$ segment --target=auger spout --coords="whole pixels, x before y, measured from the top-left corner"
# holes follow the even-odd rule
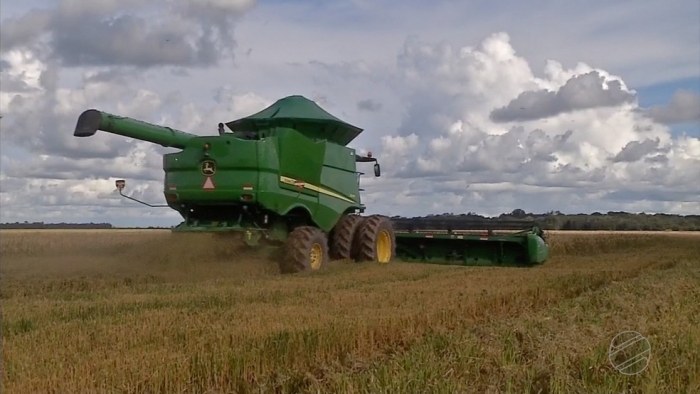
[[[118,116],[114,115],[94,109],[90,109],[85,111],[79,116],[74,133],[74,137],[88,137],[94,135],[98,129],[107,132],[154,143],[166,147],[171,147],[181,149],[185,149],[188,141],[198,136],[167,127],[156,125],[130,118]]]

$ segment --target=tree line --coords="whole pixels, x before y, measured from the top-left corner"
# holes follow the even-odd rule
[[[0,229],[112,229],[116,227],[109,223],[55,223],[33,222],[28,222],[24,222],[4,223],[0,223]]]
[[[489,217],[476,214],[471,212],[464,214],[447,213],[423,216],[413,218],[438,217],[442,219],[458,221],[460,218],[491,223],[496,223],[503,220],[511,221],[534,222],[541,228],[545,230],[588,230],[593,231],[597,230],[608,231],[700,231],[700,215],[680,215],[660,213],[655,214],[619,212],[611,211],[604,213],[596,212],[589,214],[580,213],[574,214],[565,214],[558,211],[552,211],[540,214],[528,213],[521,209],[516,209],[509,213],[504,213],[496,217]],[[398,216],[394,218],[404,218]]]
[[[545,230],[584,230],[631,231],[700,231],[700,215],[680,215],[660,213],[655,214],[618,212],[612,211],[605,213],[595,212],[591,214],[565,214],[558,211],[553,211],[541,214],[529,213],[521,209],[516,209],[511,212],[494,217],[483,216],[472,212],[459,214],[451,213],[435,214],[413,218],[437,217],[444,219],[457,221],[461,218],[494,223],[503,220],[511,221],[516,220],[526,223],[533,222]],[[0,223],[0,229],[113,229],[118,228],[109,223],[58,223],[26,222]],[[170,228],[168,227],[148,226],[152,229]],[[398,215],[393,218],[406,218]]]

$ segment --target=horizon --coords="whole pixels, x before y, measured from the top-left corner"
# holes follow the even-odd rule
[[[638,213],[618,211],[583,213],[567,213],[556,211],[541,213],[527,212],[517,209],[497,216],[482,216],[473,212],[463,213],[453,213],[431,214],[419,217],[410,217],[394,216],[389,219],[417,219],[429,217],[462,217],[467,216],[478,217],[488,222],[499,223],[505,216],[505,220],[511,227],[513,220],[522,221],[524,226],[528,224],[536,225],[544,230],[571,231],[693,231],[700,231],[700,215],[685,215],[661,213]],[[103,230],[136,229],[173,229],[177,225],[148,225],[122,226],[107,222],[25,222],[0,222],[0,229],[13,230],[52,230],[88,229]],[[665,221],[660,222],[656,221],[649,222],[644,219],[638,220],[642,217],[655,218],[659,216],[666,217]],[[605,218],[606,222],[599,222],[600,218]],[[472,230],[477,230],[477,227],[468,227]],[[474,226],[473,222],[467,226]]]

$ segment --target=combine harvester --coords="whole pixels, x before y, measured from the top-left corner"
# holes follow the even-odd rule
[[[477,234],[465,234],[464,230],[475,229],[474,224],[423,219],[391,219],[382,215],[361,216],[365,210],[360,198],[358,163],[374,162],[374,176],[380,177],[380,165],[372,155],[362,156],[346,146],[363,131],[331,115],[312,101],[300,96],[290,96],[279,100],[261,112],[224,124],[218,123],[218,136],[200,136],[91,109],[80,114],[74,133],[75,137],[90,137],[99,130],[181,150],[163,156],[165,205],[153,205],[124,195],[125,180],[116,180],[116,186],[122,196],[152,207],[168,207],[180,213],[184,221],[173,229],[174,233],[200,232],[240,234],[248,246],[267,245],[282,246],[284,254],[279,261],[281,272],[288,273],[320,269],[331,259],[347,259],[388,263],[397,256],[400,260],[471,265],[531,265],[545,262],[549,250],[541,231],[535,224],[525,222],[481,225]],[[493,230],[504,230],[506,225],[523,231],[511,234],[501,234]]]

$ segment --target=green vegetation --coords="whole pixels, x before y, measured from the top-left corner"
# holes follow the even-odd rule
[[[482,219],[488,222],[503,220],[522,220],[527,221],[534,219],[543,230],[573,230],[598,231],[700,231],[700,215],[649,214],[643,213],[611,212],[603,213],[595,212],[591,214],[580,213],[576,214],[565,214],[558,211],[553,211],[541,214],[528,213],[521,209],[517,209],[509,213],[504,213],[496,217],[488,217],[471,213],[465,214],[457,214],[447,213],[436,215],[428,215],[428,217],[457,218],[467,217],[477,219]]]

